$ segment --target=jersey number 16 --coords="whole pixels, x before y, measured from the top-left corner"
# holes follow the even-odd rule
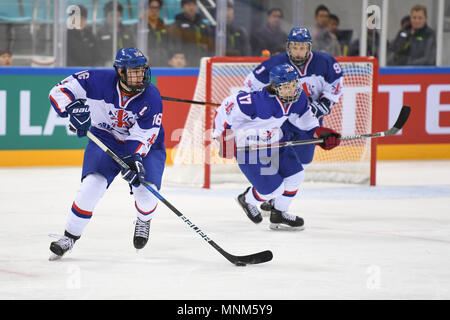
[[[158,113],[153,116],[153,125],[161,126],[162,120],[162,113]]]

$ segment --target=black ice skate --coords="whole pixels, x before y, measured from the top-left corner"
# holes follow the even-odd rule
[[[243,209],[246,214],[251,221],[255,223],[260,223],[263,219],[261,214],[256,206],[250,204],[245,201],[245,195],[250,191],[251,187],[249,187],[244,193],[239,195],[237,198],[237,200],[239,204]]]
[[[137,219],[135,225],[135,229],[133,241],[134,247],[139,250],[140,249],[144,248],[148,241],[149,237],[150,224],[151,220],[147,221],[143,221],[138,218]]]
[[[48,259],[52,261],[60,259],[66,252],[72,249],[75,242],[77,240],[81,237],[75,236],[66,231],[65,230],[64,236],[62,236],[59,240],[52,242],[50,246],[50,251],[54,254]]]
[[[269,217],[274,204],[274,199],[272,199],[270,200],[265,202],[260,205],[261,213],[263,217]]]
[[[280,211],[274,208],[272,208],[270,216],[270,229],[277,230],[297,230],[299,231],[304,229],[304,223],[303,219],[297,216],[289,214],[285,212]]]

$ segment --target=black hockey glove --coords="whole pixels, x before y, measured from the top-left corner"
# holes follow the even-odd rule
[[[127,169],[122,169],[121,172],[123,179],[127,181],[131,185],[138,187],[141,182],[145,181],[145,170],[142,161],[142,157],[138,154],[134,154],[123,157],[122,160],[130,167]]]
[[[331,102],[326,98],[322,98],[318,101],[312,101],[310,104],[311,109],[313,113],[316,117],[318,119],[322,118],[324,116],[329,114],[331,110]]]
[[[91,125],[91,119],[90,115],[89,106],[84,104],[86,100],[82,99],[79,99],[74,101],[67,106],[66,105],[66,110],[69,116],[69,130],[77,134],[78,137],[82,137],[86,136],[89,129]]]

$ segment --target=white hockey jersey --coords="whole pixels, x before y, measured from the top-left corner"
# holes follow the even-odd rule
[[[92,127],[111,134],[119,141],[126,143],[128,153],[138,153],[146,155],[162,130],[162,104],[159,90],[151,84],[144,92],[132,96],[128,96],[121,92],[118,85],[118,79],[115,70],[88,70],[71,75],[52,88],[49,95],[50,101],[56,112],[62,117],[68,117],[65,107],[73,101],[79,99],[85,99],[90,109]]]
[[[269,76],[270,69],[278,65],[287,63],[293,66],[300,76],[303,90],[306,94],[310,102],[318,100],[323,97],[327,98],[333,104],[337,103],[342,92],[342,70],[339,64],[333,56],[323,52],[312,51],[308,59],[302,67],[295,65],[289,58],[286,52],[278,54],[263,62],[248,75],[244,82],[244,90],[249,92],[259,90],[270,83]]]
[[[306,94],[302,92],[298,101],[294,103],[284,104],[277,96],[270,93],[265,88],[261,90],[248,93],[243,92],[238,94],[227,97],[217,109],[214,124],[213,138],[218,138],[225,129],[232,129],[235,135],[237,147],[265,144],[271,144],[282,140],[283,136],[281,128],[284,122],[288,121],[302,131],[310,131],[311,137],[315,128],[319,126],[318,120],[313,114],[307,102]]]

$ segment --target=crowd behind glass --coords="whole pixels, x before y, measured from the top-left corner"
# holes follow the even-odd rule
[[[146,16],[147,53],[152,67],[198,67],[200,58],[206,56],[214,56],[215,42],[215,27],[204,10],[199,10],[198,0],[148,0]],[[75,27],[67,30],[66,66],[89,66],[108,67],[112,65],[113,42],[117,43],[117,48],[136,47],[138,30],[136,6],[128,6],[125,1],[118,2],[115,11],[113,1],[104,2],[102,8],[97,8],[95,16],[101,16],[101,24],[92,24],[94,15],[91,8],[80,2],[75,4],[77,10],[67,10],[68,18],[76,19]],[[255,8],[264,12],[265,19],[251,32],[235,21],[235,9],[233,0],[227,0],[226,19],[226,56],[269,56],[285,51],[285,44],[288,30],[283,30],[282,25],[285,14],[281,8]],[[27,57],[26,62],[21,64],[39,66],[52,65],[52,29],[49,24],[30,24],[25,20],[12,23],[6,18],[2,20],[2,9],[0,6],[0,66],[19,65],[19,57]],[[411,8],[409,15],[401,18],[399,22],[399,30],[395,38],[388,42],[387,65],[435,65],[436,49],[436,33],[427,24],[428,13],[425,5],[417,4]],[[335,56],[359,56],[359,39],[352,39],[352,30],[341,30],[339,17],[331,12],[325,5],[319,5],[313,13],[315,17],[315,26],[308,26],[313,39],[313,50],[327,52]],[[367,54],[378,57],[380,42],[379,30],[373,29],[367,32]],[[117,29],[117,36],[113,37],[113,29]]]

